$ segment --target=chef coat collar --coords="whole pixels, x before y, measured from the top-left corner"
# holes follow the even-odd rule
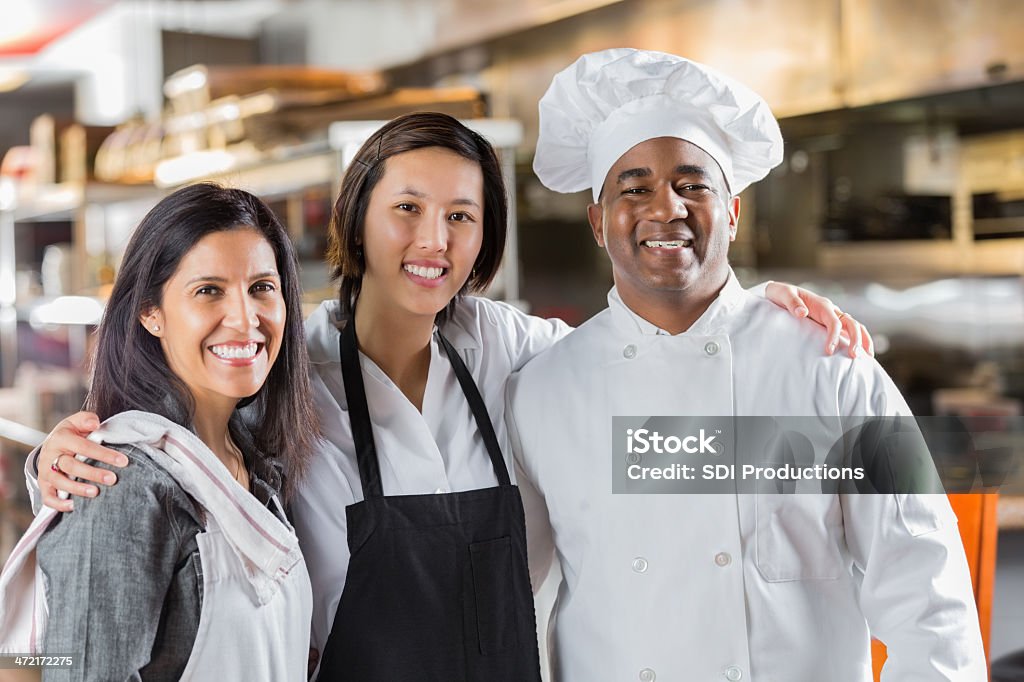
[[[339,330],[338,325],[341,321],[339,301],[335,300],[326,300],[307,318],[305,329],[307,346],[311,362],[315,364],[340,363]],[[461,302],[457,302],[455,312],[443,326],[442,333],[457,350],[479,349],[479,342],[470,332],[463,318]]]
[[[743,301],[744,291],[730,267],[727,282],[708,308],[688,330],[679,334],[708,335],[718,333],[726,319]],[[647,336],[656,335],[672,335],[631,310],[622,300],[615,286],[608,293],[609,307],[614,325],[624,332],[632,334],[637,333]]]

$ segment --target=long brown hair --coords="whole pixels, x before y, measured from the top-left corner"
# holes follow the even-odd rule
[[[161,200],[143,219],[128,244],[97,334],[91,385],[84,407],[97,413],[101,420],[126,410],[141,410],[161,415],[187,428],[193,423],[195,405],[190,390],[169,367],[158,339],[142,328],[140,314],[161,304],[164,284],[173,276],[183,258],[206,234],[235,229],[253,229],[260,233],[274,250],[287,315],[280,352],[260,391],[238,404],[247,407],[246,423],[250,424],[256,445],[265,454],[276,457],[286,466],[285,499],[289,497],[310,459],[319,434],[309,378],[309,364],[303,328],[297,257],[285,229],[264,202],[246,191],[204,183],[182,188]]]

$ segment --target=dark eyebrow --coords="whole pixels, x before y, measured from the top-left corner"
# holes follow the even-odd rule
[[[203,281],[217,283],[223,283],[227,282],[227,279],[219,276],[198,276],[189,280],[185,285],[188,286],[199,281]],[[253,275],[250,279],[254,281],[255,280],[267,278],[280,278],[280,275],[274,271],[266,271]]]
[[[427,194],[411,187],[406,187],[397,192],[396,195],[408,195],[420,198],[426,198]],[[465,205],[479,208],[479,204],[472,199],[464,198],[460,198],[452,201],[452,204],[457,205]]]
[[[707,181],[712,180],[711,176],[703,166],[693,165],[688,165],[684,164],[677,167],[675,172],[680,175],[696,175]]]
[[[616,183],[620,184],[631,178],[638,178],[649,177],[653,174],[650,168],[642,167],[644,168],[638,168],[628,169],[620,173],[617,177]]]

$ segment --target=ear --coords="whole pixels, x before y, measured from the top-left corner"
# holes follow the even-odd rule
[[[738,227],[738,221],[740,213],[740,196],[734,196],[729,200],[727,208],[729,215],[729,242],[735,241]]]
[[[590,223],[595,241],[600,247],[604,248],[605,246],[603,231],[603,208],[599,202],[588,205],[587,209],[588,219]]]
[[[164,326],[164,319],[162,313],[159,308],[153,307],[142,313],[139,318],[140,324],[153,336],[161,339],[165,331]]]

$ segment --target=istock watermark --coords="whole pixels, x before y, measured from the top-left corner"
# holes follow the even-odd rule
[[[1024,418],[988,417],[736,417],[626,416],[612,418],[613,493],[674,493],[697,494],[745,493],[775,494],[986,493],[1007,487],[1013,492],[1024,492]]]

